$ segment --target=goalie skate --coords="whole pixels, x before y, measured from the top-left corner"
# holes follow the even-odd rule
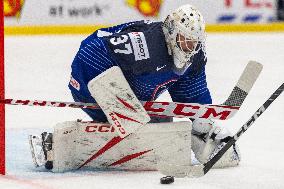
[[[53,168],[52,157],[53,152],[52,151],[52,133],[43,132],[40,136],[36,135],[29,135],[29,140],[32,157],[34,164],[36,167],[45,166],[46,169],[51,169]]]

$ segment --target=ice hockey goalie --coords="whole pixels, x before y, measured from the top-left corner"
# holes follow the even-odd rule
[[[205,43],[205,24],[202,15],[194,6],[184,5],[173,12],[162,22],[136,21],[98,30],[82,41],[81,45],[72,63],[72,69],[69,87],[75,101],[93,103],[98,103],[102,110],[83,109],[95,122],[68,122],[57,124],[52,134],[44,133],[40,136],[32,135],[30,141],[33,157],[37,166],[43,165],[55,172],[59,172],[89,167],[106,169],[111,168],[138,170],[155,170],[157,162],[161,161],[168,162],[173,160],[175,164],[186,165],[190,164],[191,150],[192,149],[198,161],[202,163],[207,161],[230,136],[221,132],[221,128],[209,120],[193,120],[192,126],[193,130],[191,135],[191,121],[185,122],[163,122],[159,119],[155,121],[146,112],[139,100],[155,100],[167,89],[173,101],[187,103],[212,104],[212,99],[206,82],[205,66],[207,62]],[[237,147],[232,147],[215,166],[222,167],[238,165],[240,159]]]

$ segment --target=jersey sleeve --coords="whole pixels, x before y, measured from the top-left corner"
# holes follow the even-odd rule
[[[202,49],[201,52],[196,55],[193,62],[194,62],[186,72],[175,84],[171,86],[168,90],[174,102],[194,103],[207,104],[211,104],[212,100],[210,92],[207,86],[207,82],[206,78],[205,67],[207,61],[206,54],[205,54]]]
[[[123,24],[107,28],[103,28],[96,31],[91,35],[82,41],[79,49],[72,63],[72,71],[71,75],[75,82],[72,82],[80,84],[80,87],[75,87],[70,86],[71,90],[73,90],[77,93],[80,93],[86,96],[91,96],[88,92],[87,85],[89,81],[103,72],[112,67],[118,65],[116,60],[111,56],[111,51],[107,43],[108,37],[114,33],[118,33],[136,22],[130,22]]]
[[[104,43],[100,38],[95,38],[91,40],[90,40],[86,43],[82,45],[81,46],[76,56],[76,60],[80,62],[76,64],[86,73],[85,78],[89,80],[95,77],[101,73],[105,71],[111,67],[116,65],[116,64],[109,55],[107,48],[107,47]]]
[[[87,86],[89,81],[108,69],[117,64],[111,59],[108,53],[107,49],[103,41],[99,38],[89,38],[82,42],[80,47],[72,63],[71,79],[69,83],[69,87],[72,92],[85,97],[88,99],[92,99]]]
[[[117,65],[110,57],[104,43],[101,39],[97,38],[89,38],[82,43],[73,61],[72,66],[71,79],[69,83],[69,88],[75,101],[80,102],[96,103],[95,99],[91,95],[87,86],[89,81],[100,74],[113,66]],[[106,122],[107,120],[102,110],[86,109],[81,109],[84,111],[94,120],[101,122]]]

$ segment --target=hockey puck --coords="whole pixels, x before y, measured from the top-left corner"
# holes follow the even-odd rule
[[[160,183],[163,184],[170,184],[174,182],[174,177],[172,176],[167,176],[160,178]]]
[[[47,161],[45,164],[45,168],[49,170],[53,169],[53,162],[51,161]]]

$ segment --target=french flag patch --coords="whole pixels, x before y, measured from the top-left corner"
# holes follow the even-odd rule
[[[70,85],[75,88],[75,89],[79,91],[80,89],[80,83],[75,79],[71,76],[70,81]]]

